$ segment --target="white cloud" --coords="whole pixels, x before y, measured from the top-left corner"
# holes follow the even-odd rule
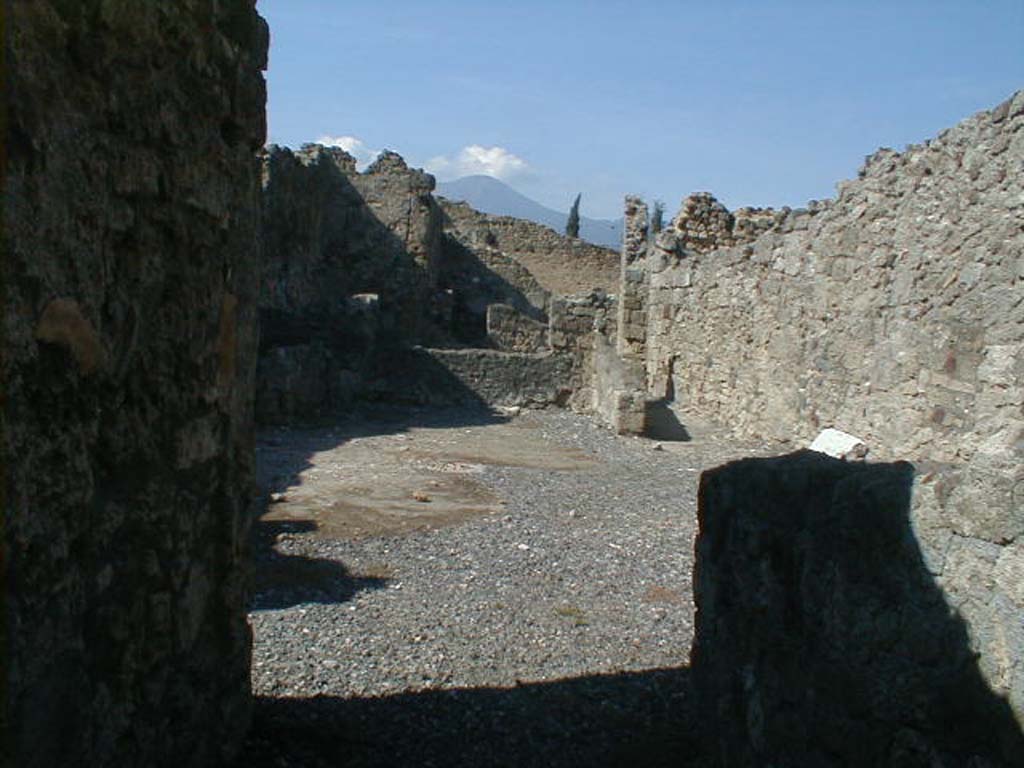
[[[531,169],[524,160],[502,147],[486,147],[474,144],[464,147],[453,160],[445,156],[434,157],[426,163],[426,170],[440,177],[448,179],[471,175],[486,175],[505,180],[526,174]]]
[[[381,151],[371,149],[359,138],[352,136],[335,136],[323,135],[316,139],[316,143],[326,146],[333,146],[340,147],[356,159],[358,169],[363,170],[375,160]]]

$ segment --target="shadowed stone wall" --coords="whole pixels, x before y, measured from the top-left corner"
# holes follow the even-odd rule
[[[702,253],[684,248],[660,251],[650,264],[647,372],[653,391],[673,390],[678,408],[727,425],[740,435],[807,441],[821,428],[833,426],[864,438],[875,457],[909,459],[918,466],[909,520],[928,570],[962,620],[982,675],[992,689],[1008,699],[1020,723],[1024,721],[1024,424],[1024,91],[989,112],[981,113],[900,155],[884,149],[868,159],[859,179],[841,184],[837,199],[774,219],[771,229],[749,244]],[[671,374],[671,388],[656,379]]]
[[[724,768],[770,765],[917,768],[1012,768],[1024,755],[1024,736],[1005,698],[993,693],[986,682],[963,615],[951,611],[923,552],[911,515],[915,468],[904,461],[892,464],[848,463],[805,450],[783,457],[739,461],[702,474],[700,486],[694,588],[697,609],[692,669],[712,765]]]
[[[296,151],[271,145],[263,159],[263,230],[265,257],[261,271],[261,350],[257,386],[257,419],[268,424],[326,416],[346,407],[365,386],[378,346],[431,340],[442,325],[432,314],[444,311],[437,291],[441,258],[441,212],[431,194],[434,177],[407,166],[399,155],[385,152],[363,173],[357,173],[355,160],[341,149],[309,144]]]
[[[255,153],[264,141],[266,27],[250,0],[179,3],[19,0],[6,5],[7,161],[5,183],[3,418],[5,621],[3,755],[12,766],[206,766],[232,753],[248,725],[250,636],[245,615],[247,544],[253,476],[252,387],[256,348],[259,170]]]

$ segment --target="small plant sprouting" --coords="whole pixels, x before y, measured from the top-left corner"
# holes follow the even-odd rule
[[[572,620],[573,626],[580,627],[590,625],[583,610],[576,606],[570,605],[560,606],[555,608],[555,613],[560,616]]]

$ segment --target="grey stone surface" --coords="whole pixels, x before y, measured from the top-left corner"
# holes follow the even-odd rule
[[[593,412],[596,388],[600,383],[596,376],[595,353],[599,338],[613,338],[616,327],[616,298],[602,291],[594,291],[589,293],[555,298],[552,302],[549,319],[549,343],[552,350],[570,356],[572,371],[570,380],[572,392],[568,405],[576,411]]]
[[[617,434],[643,435],[646,421],[647,401],[643,385],[643,369],[639,360],[619,355],[611,339],[597,333],[594,338],[592,400],[591,409],[598,419]]]
[[[715,765],[873,766],[1016,766],[1024,752],[1024,736],[1006,698],[990,690],[992,652],[975,653],[978,630],[951,608],[973,600],[1007,612],[1006,628],[1019,627],[1019,614],[1006,598],[993,597],[1003,547],[956,537],[946,553],[946,568],[956,568],[962,577],[956,590],[936,579],[933,563],[921,546],[911,510],[912,495],[920,492],[911,464],[849,463],[804,450],[781,458],[743,460],[703,473],[700,483],[694,590],[697,608],[691,668]],[[1020,640],[1002,636],[1011,646]]]
[[[213,4],[24,1],[6,4],[7,46],[3,382],[4,562],[3,757],[11,766],[207,766],[231,755],[248,725],[250,636],[245,616],[246,556],[253,468],[252,384],[257,338],[259,168],[255,153],[263,143],[267,30],[250,0],[228,0]]]

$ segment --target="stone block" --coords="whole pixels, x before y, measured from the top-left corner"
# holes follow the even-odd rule
[[[844,460],[863,459],[868,455],[868,446],[859,438],[834,428],[828,428],[821,431],[810,445],[809,450],[819,452],[831,457]]]

